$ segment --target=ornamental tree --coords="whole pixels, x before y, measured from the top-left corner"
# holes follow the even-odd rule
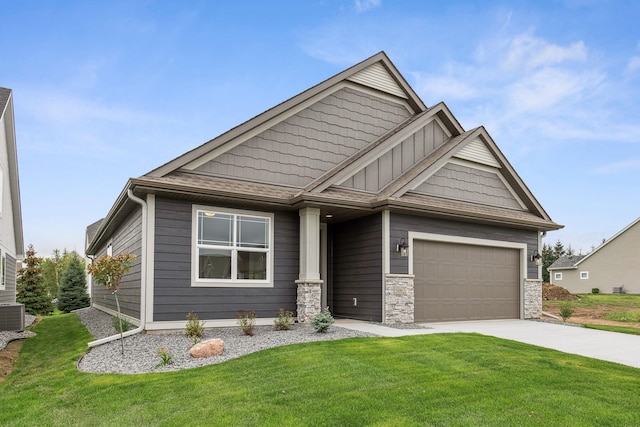
[[[108,289],[112,291],[117,291],[124,274],[129,271],[131,264],[137,257],[133,254],[118,254],[120,255],[113,256],[105,255],[93,261],[88,267],[88,271],[96,282],[103,285]]]
[[[122,278],[125,273],[129,271],[131,264],[137,257],[133,254],[121,254],[114,256],[105,255],[93,261],[88,267],[88,271],[96,282],[103,285],[112,292],[115,298],[117,309],[121,340],[121,351],[123,355],[124,353],[123,327],[119,303],[117,294]]]

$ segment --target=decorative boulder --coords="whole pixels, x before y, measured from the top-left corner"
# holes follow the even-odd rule
[[[224,342],[220,339],[212,339],[195,344],[189,351],[190,355],[195,358],[205,358],[213,356],[221,355],[224,350]]]

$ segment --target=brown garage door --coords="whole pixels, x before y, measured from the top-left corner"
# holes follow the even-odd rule
[[[415,279],[415,318],[416,322],[519,318],[520,308],[520,254],[519,249],[489,247],[472,245],[416,240],[413,245],[413,260]]]

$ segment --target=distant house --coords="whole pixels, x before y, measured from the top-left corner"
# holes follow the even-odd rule
[[[427,108],[386,55],[381,52],[276,106],[204,144],[138,178],[130,179],[104,220],[89,227],[87,253],[94,258],[109,253],[133,253],[139,256],[118,292],[122,309],[130,320],[146,330],[183,328],[188,311],[195,311],[209,326],[234,324],[238,309],[254,310],[263,322],[271,323],[279,308],[294,311],[303,322],[328,305],[335,316],[382,322],[433,321],[537,317],[541,309],[540,271],[531,255],[539,251],[542,232],[562,227],[553,222],[483,127],[465,131],[443,102]],[[98,285],[91,290],[94,306],[111,313],[116,311],[112,295]]]
[[[17,262],[22,260],[24,255],[24,249],[18,168],[12,90],[0,87],[0,228],[0,304],[16,303],[16,280]],[[0,330],[7,329],[4,317],[4,310],[0,310]]]
[[[613,293],[615,288],[620,288],[627,293],[640,294],[640,217],[632,223],[586,256],[562,257],[549,267],[551,283],[565,288],[572,293],[591,293],[593,288],[598,288],[600,293]]]

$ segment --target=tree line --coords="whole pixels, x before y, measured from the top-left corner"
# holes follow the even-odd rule
[[[33,245],[29,245],[25,254],[26,256],[23,262],[23,268],[19,269],[17,278],[16,297],[17,302],[24,304],[26,312],[33,315],[48,315],[53,313],[55,305],[61,311],[68,313],[73,310],[90,306],[90,298],[87,292],[87,286],[84,259],[74,251],[70,252],[55,250],[50,258],[43,258],[37,257]]]

